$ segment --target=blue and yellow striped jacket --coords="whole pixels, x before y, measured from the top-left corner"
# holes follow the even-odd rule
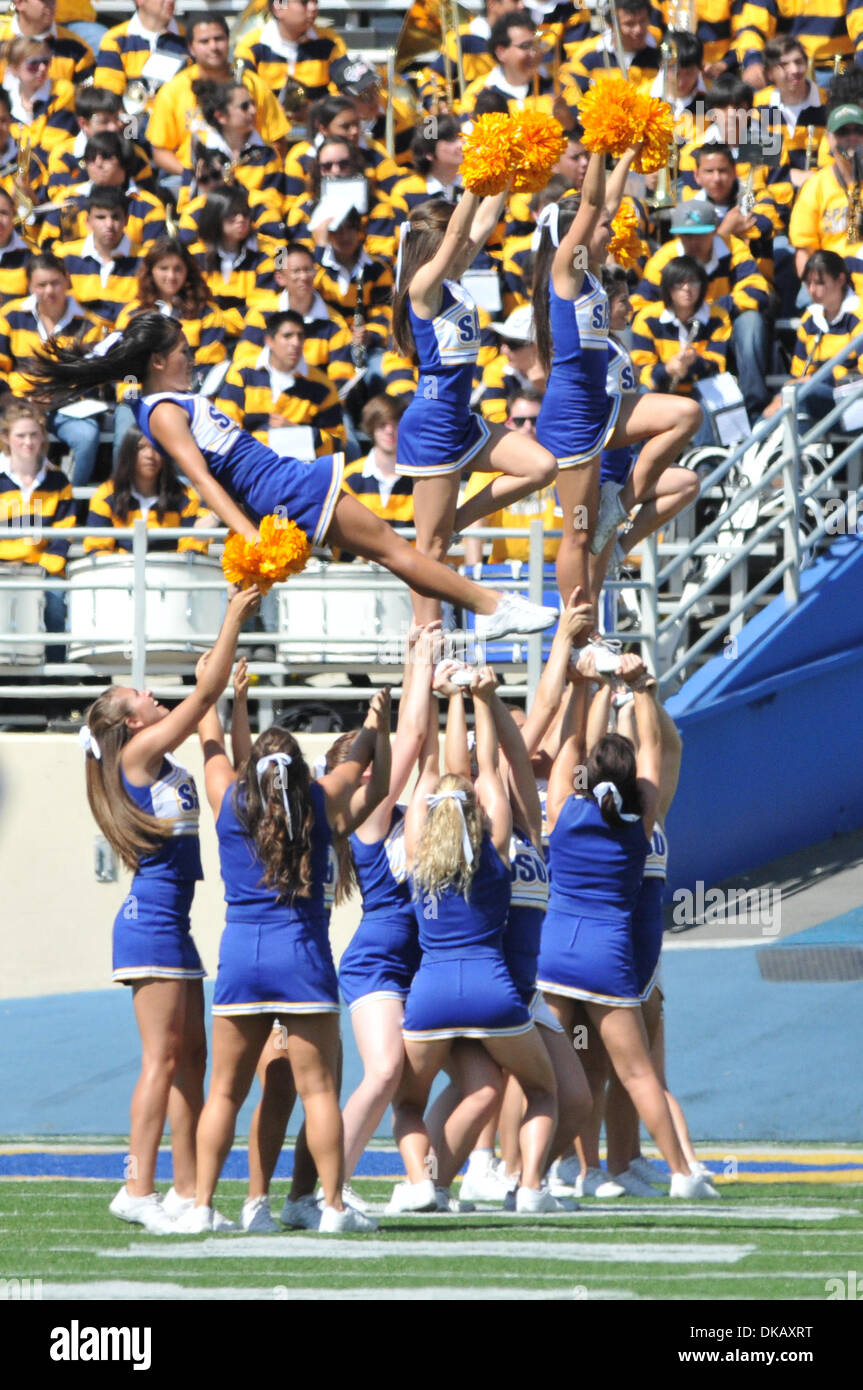
[[[363,251],[354,270],[349,273],[338,264],[328,246],[314,251],[317,268],[314,283],[324,302],[344,318],[350,325],[355,314],[362,313],[367,331],[380,341],[380,346],[385,346],[390,336],[392,321],[393,274],[391,266],[380,257],[374,257]]]
[[[798,379],[813,372],[820,366],[830,361],[842,351],[854,337],[863,332],[863,305],[855,293],[847,293],[836,318],[828,322],[823,305],[811,305],[806,309],[799,326],[791,364],[791,376]],[[836,384],[849,373],[861,370],[857,354],[853,353],[834,367],[832,375]]]
[[[262,27],[253,31],[236,45],[235,58],[257,73],[276,96],[282,92],[289,77],[303,85],[312,101],[317,100],[326,95],[329,85],[330,64],[347,53],[344,42],[334,31],[319,25],[312,26],[297,46],[296,59],[289,56],[274,19],[270,18]]]
[[[305,330],[303,357],[308,364],[326,374],[333,383],[350,380],[356,372],[351,357],[352,334],[343,318],[327,306],[320,296],[316,295],[308,315],[304,316]],[[271,315],[291,308],[289,291],[277,290],[260,301],[257,307],[249,311],[244,323],[242,335],[233,351],[232,362],[237,367],[254,364],[265,345],[266,322]]]
[[[46,33],[44,40],[51,52],[51,62],[48,72],[48,79],[52,82],[79,83],[92,75],[96,63],[92,49],[70,29],[54,24],[54,32]],[[5,44],[20,34],[20,29],[16,21],[16,15],[0,16],[0,44]],[[0,58],[0,85],[6,76],[6,58]]]
[[[413,491],[413,478],[405,476],[397,476],[385,501],[375,471],[374,448],[368,454],[346,465],[342,481],[343,490],[353,496],[377,516],[392,525],[412,525],[414,520]]]
[[[96,255],[92,234],[81,240],[69,242],[59,241],[54,244],[54,252],[64,263],[71,280],[73,296],[84,310],[112,330],[122,307],[136,297],[138,261],[128,240],[125,235],[115,251],[111,262],[105,263]]]
[[[220,390],[217,406],[262,443],[267,443],[271,415],[282,416],[286,426],[310,426],[314,430],[317,455],[337,452],[344,446],[345,430],[340,403],[334,387],[324,374],[301,360],[284,389],[276,393],[269,363],[269,351],[265,348],[254,365],[231,368]]]
[[[178,211],[182,211],[192,198],[198,196],[195,168],[200,148],[205,148],[222,162],[225,172],[230,172],[231,180],[250,194],[255,191],[278,216],[284,215],[288,205],[286,177],[282,158],[254,132],[239,157],[239,162],[234,165],[231,153],[214,132],[207,130],[199,134],[190,134],[176,153],[184,167],[177,202]]]
[[[37,306],[35,294],[6,303],[0,312],[0,378],[16,396],[26,396],[32,389],[26,379],[29,364],[49,335],[37,314]],[[92,317],[85,313],[75,299],[68,297],[64,312],[53,333],[63,345],[96,343],[101,335],[101,328]]]
[[[197,261],[209,289],[211,298],[224,314],[227,333],[232,337],[239,337],[242,332],[244,318],[250,307],[256,307],[266,294],[277,288],[275,278],[275,263],[269,250],[259,245],[254,233],[241,249],[240,254],[230,258],[213,257],[201,241],[190,244],[189,251]]]
[[[131,19],[110,29],[100,45],[96,61],[95,84],[123,95],[129,82],[142,79],[150,83],[150,78],[144,78],[144,70],[153,53],[177,62],[177,72],[188,61],[188,53],[183,33],[173,21],[167,30],[160,33],[152,51],[147,38],[143,37],[141,26],[136,15]],[[161,82],[152,84],[158,86]]]
[[[30,493],[22,492],[19,481],[6,472],[0,470],[0,527],[39,525],[48,532],[42,539],[28,536],[0,540],[0,562],[38,564],[50,575],[59,575],[64,571],[70,542],[63,538],[63,530],[76,525],[75,505],[69,478],[59,469],[45,462]]]
[[[54,147],[49,155],[47,167],[47,194],[52,201],[62,201],[71,189],[85,181],[86,173],[82,158],[88,137],[81,131],[78,136]],[[130,178],[137,188],[150,192],[155,192],[155,176],[153,168],[142,146],[134,142],[128,142],[131,146]]]
[[[191,537],[179,539],[161,539],[151,534],[162,528],[193,528],[198,517],[205,511],[196,493],[188,486],[183,488],[186,500],[181,510],[166,510],[160,521],[154,506],[144,509],[137,494],[132,493],[139,505],[130,507],[127,517],[121,518],[113,509],[113,480],[108,480],[99,486],[90,501],[86,526],[105,528],[105,536],[84,538],[84,552],[106,552],[131,551],[132,543],[129,538],[112,535],[110,531],[132,526],[137,520],[145,519],[148,530],[148,554],[156,551],[183,552],[192,551],[204,554],[208,551],[208,541]]]
[[[699,354],[688,374],[674,387],[666,364],[681,351],[683,326],[671,310],[660,303],[647,306],[637,314],[633,323],[630,354],[642,385],[651,391],[664,392],[675,391],[680,394],[693,395],[695,381],[724,372],[727,368],[727,353],[731,338],[731,323],[728,313],[719,305],[705,303],[695,316],[697,330],[690,344]]]
[[[764,314],[768,307],[770,296],[769,285],[757,268],[746,243],[733,236],[727,240],[717,235],[714,239],[711,263],[705,267],[708,277],[707,302],[712,306],[718,303],[729,313],[732,321],[742,312],[752,309]],[[661,301],[660,284],[662,271],[670,260],[687,253],[687,237],[682,237],[668,242],[650,257],[644,269],[643,278],[631,296],[633,308],[637,312],[649,304]]]
[[[58,241],[83,240],[87,233],[87,204],[93,185],[88,181],[68,190],[65,197],[41,217],[40,245],[45,250],[54,250]],[[129,188],[126,198],[128,212],[125,234],[136,254],[145,252],[156,240],[166,235],[166,209],[160,200],[151,194],[135,188]]]
[[[748,58],[762,57],[765,42],[780,34],[791,34],[820,68],[831,68],[835,55],[846,55],[852,53],[852,41],[848,34],[845,17],[847,0],[735,0],[734,9],[738,46],[742,43]]]
[[[19,299],[26,295],[28,287],[27,266],[30,260],[31,252],[17,231],[13,231],[5,246],[0,247],[0,309],[11,301]]]

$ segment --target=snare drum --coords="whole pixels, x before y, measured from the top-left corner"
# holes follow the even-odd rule
[[[42,579],[48,581],[48,576],[40,566],[33,564],[0,563],[0,632],[13,634],[32,635],[43,632],[44,593],[37,589],[6,589],[3,581]],[[0,643],[0,663],[18,666],[34,666],[44,662],[44,644],[32,643],[18,645],[11,641]]]
[[[211,647],[221,625],[226,599],[224,579],[218,559],[196,553],[158,553],[146,558],[146,627],[147,653],[169,663],[185,663]],[[70,644],[70,659],[89,660],[98,665],[128,665],[132,657],[131,635],[134,630],[134,559],[127,554],[96,554],[69,563],[68,568],[69,631],[77,640]],[[97,637],[113,638],[110,643],[96,644],[91,640]],[[201,584],[218,582],[219,588],[202,588]]]
[[[312,561],[301,574],[278,589],[278,626],[283,638],[278,647],[279,660],[296,665],[305,663],[335,665],[355,663],[403,663],[407,634],[413,617],[409,589],[382,567],[372,564],[348,565]],[[292,642],[290,638],[313,638],[320,644]]]

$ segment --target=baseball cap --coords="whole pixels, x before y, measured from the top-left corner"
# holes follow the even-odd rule
[[[535,328],[533,318],[533,311],[531,305],[521,305],[512,310],[504,321],[494,321],[489,324],[490,329],[504,339],[515,342],[527,343],[535,341]]]
[[[718,221],[715,209],[710,203],[702,199],[692,199],[677,206],[672,212],[670,226],[672,231],[681,234],[703,234],[715,231]]]
[[[330,77],[340,91],[353,96],[359,96],[373,88],[379,88],[382,82],[376,71],[364,61],[347,58],[341,58],[330,65]]]
[[[853,104],[846,104],[836,108],[830,115],[827,122],[827,131],[834,134],[846,126],[853,125],[863,126],[863,108]]]

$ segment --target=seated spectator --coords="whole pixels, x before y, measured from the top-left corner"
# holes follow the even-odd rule
[[[621,42],[625,76],[637,86],[650,86],[659,69],[659,47],[656,39],[650,31],[651,9],[647,0],[614,0]],[[605,25],[601,34],[587,39],[573,49],[570,61],[564,65],[561,75],[565,87],[575,86],[582,92],[587,90],[591,80],[598,71],[612,69],[619,70],[617,49],[610,26]]]
[[[251,307],[256,307],[275,286],[275,265],[270,251],[259,245],[257,236],[251,231],[251,214],[248,197],[244,189],[234,185],[210,192],[198,217],[199,240],[189,248],[204,277],[212,300],[224,313],[228,335],[236,338],[241,334],[245,315]]]
[[[23,401],[12,401],[6,407],[0,425],[0,527],[34,524],[40,528],[40,535],[0,540],[0,566],[15,564],[39,565],[51,577],[63,577],[70,542],[63,538],[63,530],[77,524],[72,489],[65,474],[46,460],[47,435],[41,415],[35,407]],[[64,632],[66,620],[66,602],[62,588],[48,588],[45,592],[44,623],[46,632]],[[59,645],[46,648],[46,661],[64,661],[66,647]]]
[[[105,535],[84,538],[85,553],[132,551],[132,539],[111,534],[114,529],[131,527],[135,521],[144,519],[149,532],[165,528],[188,528],[217,526],[219,522],[203,506],[194,490],[180,481],[174,464],[157,450],[135,425],[127,430],[118,450],[112,478],[99,486],[91,499],[86,526],[104,528]],[[208,541],[191,537],[178,540],[148,535],[148,552],[170,551],[207,553]]]
[[[273,313],[291,309],[303,318],[305,329],[303,356],[308,363],[326,374],[335,386],[354,377],[355,369],[351,356],[352,332],[340,314],[328,307],[314,286],[317,267],[311,251],[302,243],[290,242],[283,249],[275,268],[276,288],[261,299],[259,306],[250,310],[245,319],[242,336],[234,349],[232,361],[236,367],[254,363],[264,346],[267,317]]]
[[[258,192],[278,214],[285,213],[287,185],[281,155],[272,147],[265,144],[255,127],[256,112],[254,101],[243,82],[214,82],[199,78],[192,86],[202,118],[200,124],[189,132],[178,153],[183,170],[178,202],[179,209],[199,192],[197,179],[202,164],[208,168],[215,166],[223,177],[229,174],[232,181],[250,192]]]
[[[741,189],[733,156],[728,147],[720,144],[701,145],[694,151],[696,189],[683,188],[684,199],[690,195],[706,201],[713,207],[718,219],[717,234],[726,239],[733,236],[747,243],[758,268],[769,284],[774,282],[774,257],[773,238],[784,230],[782,213],[764,190],[756,198],[751,212],[745,213],[739,205]]]
[[[16,230],[17,209],[14,195],[0,187],[0,309],[11,300],[22,297],[27,292],[27,267],[31,252]]]
[[[764,48],[764,64],[769,85],[756,94],[754,108],[770,118],[772,128],[778,131],[782,139],[781,164],[790,168],[792,185],[799,187],[808,179],[807,148],[812,146],[816,151],[824,133],[826,95],[808,76],[806,54],[799,40],[791,35],[780,35],[770,41]]]
[[[87,177],[81,160],[90,137],[105,132],[122,133],[128,121],[121,98],[115,93],[94,85],[76,88],[74,106],[75,119],[79,128],[77,134],[56,145],[51,151],[47,167],[47,189],[49,198],[62,201],[68,188],[82,182]],[[128,172],[137,187],[155,193],[153,168],[142,146],[131,139],[123,139],[128,153]]]
[[[127,200],[119,188],[95,188],[88,199],[85,220],[87,235],[81,240],[69,241],[59,240],[56,244],[57,254],[63,261],[71,281],[72,292],[83,310],[101,323],[108,331],[113,330],[120,309],[136,296],[137,257],[125,232],[127,217]]]
[[[650,95],[666,99],[671,107],[678,139],[682,138],[698,117],[706,90],[702,69],[704,65],[705,45],[699,35],[681,31],[669,30],[666,38],[673,42],[676,52],[674,71],[676,79],[671,82],[666,93],[662,91],[663,80],[661,72],[657,73],[650,88]]]
[[[661,278],[664,267],[677,256],[691,255],[704,266],[708,277],[707,303],[712,307],[718,303],[731,317],[735,368],[751,421],[760,414],[769,397],[765,379],[768,359],[770,286],[758,270],[745,243],[734,237],[724,238],[717,234],[717,213],[707,201],[694,199],[684,202],[674,209],[671,219],[672,239],[651,256],[644,269],[643,277],[632,297],[633,308],[638,312],[648,304],[661,300]]]
[[[545,393],[546,377],[537,356],[532,306],[526,304],[516,308],[503,322],[493,322],[489,325],[499,340],[500,352],[483,370],[481,378],[481,391],[478,402],[481,413],[488,420],[497,423],[505,422],[510,414],[510,404],[515,397],[521,398],[525,389]]]
[[[304,241],[311,246],[324,243],[329,220],[319,223],[318,207],[331,188],[336,194],[341,181],[361,182],[364,190],[359,202],[365,201],[365,212],[360,205],[356,211],[361,220],[366,248],[370,254],[392,259],[395,245],[395,214],[390,202],[381,197],[374,183],[365,173],[363,152],[342,139],[326,137],[319,146],[310,166],[310,192],[297,198],[287,215],[286,223],[291,239]]]
[[[802,280],[812,302],[804,313],[799,326],[791,366],[791,379],[801,380],[814,374],[817,369],[837,356],[855,336],[863,332],[863,306],[852,288],[846,264],[836,252],[820,250],[812,254],[804,269]],[[810,391],[800,405],[811,423],[821,419],[834,407],[834,387],[851,373],[861,370],[857,354],[852,352],[842,363],[836,364],[829,380]],[[782,398],[780,390],[763,412],[770,417],[781,407]]]
[[[174,0],[137,0],[135,16],[110,29],[99,47],[95,76],[96,85],[123,95],[131,81],[139,82],[148,90],[151,99],[160,86],[185,66],[187,59],[185,40],[174,18]]]
[[[740,159],[741,147],[751,140],[758,140],[760,127],[752,124],[753,93],[748,84],[732,73],[726,72],[716,80],[707,93],[704,103],[711,119],[703,133],[698,129],[696,135],[682,148],[679,158],[679,172],[682,185],[695,186],[695,150],[700,146],[718,144],[726,145],[731,151],[739,178],[744,182],[749,172],[749,162]]]
[[[269,0],[270,19],[238,42],[234,58],[257,73],[269,88],[286,106],[295,104],[295,94],[290,84],[299,85],[309,102],[326,96],[330,80],[330,64],[347,54],[345,44],[335,32],[315,22],[311,12],[312,0]]]
[[[297,142],[291,149],[286,162],[289,197],[299,197],[311,190],[312,167],[316,151],[326,138],[344,141],[360,150],[364,158],[364,172],[384,198],[389,197],[394,184],[404,176],[404,171],[390,159],[384,146],[367,136],[360,120],[357,101],[347,95],[328,95],[311,106],[308,119],[309,139]]]
[[[830,104],[827,122],[827,137],[832,159],[830,164],[814,173],[799,191],[790,217],[789,238],[794,249],[797,272],[801,279],[813,251],[829,250],[846,259],[857,293],[863,291],[863,261],[859,253],[863,227],[850,225],[848,191],[856,182],[855,159],[863,144],[863,107],[847,103],[834,107]]]
[[[727,352],[731,337],[731,324],[727,313],[719,304],[707,305],[708,275],[703,265],[692,256],[684,255],[675,258],[663,268],[661,280],[662,305],[649,305],[638,313],[632,326],[631,356],[643,387],[650,391],[693,395],[697,381],[727,370]]]
[[[181,175],[184,169],[178,154],[190,132],[196,129],[202,119],[192,85],[200,79],[223,83],[235,81],[236,75],[229,60],[229,28],[225,15],[201,11],[184,17],[188,49],[192,62],[158,89],[153,101],[147,132],[155,163],[169,175]],[[282,148],[289,130],[289,124],[284,111],[265,83],[252,70],[244,70],[240,79],[255,105],[255,128],[268,146]]]
[[[303,358],[304,323],[301,315],[289,310],[274,314],[267,320],[264,348],[253,365],[231,368],[220,391],[216,406],[261,442],[267,443],[270,429],[292,426],[310,426],[316,455],[338,452],[344,447],[345,432],[340,403],[336,391],[323,373],[308,365]]]
[[[340,94],[348,96],[354,101],[364,134],[385,149],[388,99],[378,72],[364,61],[343,56],[331,65],[331,82]],[[410,165],[410,147],[415,115],[412,103],[396,89],[392,97],[393,130],[396,166]]]
[[[364,355],[368,376],[379,373],[379,363],[391,332],[391,305],[393,289],[392,263],[379,256],[373,256],[365,248],[365,231],[362,217],[352,210],[346,215],[338,228],[333,230],[322,225],[315,233],[316,288],[325,302],[345,319],[351,329],[355,361],[361,362]]]
[[[31,389],[26,373],[40,345],[52,336],[65,345],[81,342],[96,344],[101,336],[100,327],[94,319],[85,313],[70,292],[70,280],[65,264],[47,252],[32,257],[27,268],[29,296],[6,303],[0,312],[0,381],[2,389],[18,397],[26,395]],[[89,482],[95,467],[99,441],[98,417],[76,418],[61,410],[49,417],[48,424],[52,434],[69,446],[73,456],[72,482],[76,486],[84,486]]]
[[[443,115],[434,122],[422,121],[417,126],[411,145],[413,171],[396,183],[392,191],[392,202],[398,216],[406,218],[414,207],[434,196],[442,196],[454,202],[461,190],[460,173],[462,158],[462,134],[459,122],[453,116]]]
[[[504,529],[528,529],[532,520],[541,519],[546,533],[562,527],[562,513],[557,502],[555,486],[551,485],[524,498],[499,511],[490,514],[479,523],[482,527],[498,527]],[[501,538],[489,543],[471,536],[469,527],[464,536],[465,563],[470,566],[482,564],[485,549],[491,544],[490,562],[496,564],[510,560],[526,562],[529,558],[529,538]],[[505,421],[507,429],[515,430],[532,439],[536,439],[536,424],[542,404],[542,394],[528,386],[512,398]],[[489,474],[473,473],[465,486],[462,500],[466,501],[488,484]],[[554,561],[560,546],[560,538],[549,537],[544,544],[544,559],[550,563]]]
[[[225,182],[222,166],[201,161],[197,173],[196,182],[201,192],[186,203],[179,215],[178,222],[178,236],[189,247],[200,241],[200,218],[210,194],[219,193],[231,200],[237,189],[237,184]],[[283,247],[285,238],[284,221],[280,214],[275,212],[265,196],[258,192],[245,194],[244,202],[249,216],[251,231],[257,239],[259,249],[273,256]]]
[[[361,432],[372,441],[372,447],[366,455],[346,465],[343,476],[343,488],[374,513],[392,525],[413,525],[413,479],[396,474],[398,422],[406,408],[406,402],[381,394],[370,399],[363,408],[360,424]]]
[[[104,131],[92,136],[87,142],[82,158],[86,181],[66,188],[62,199],[41,218],[40,244],[48,250],[53,241],[82,239],[85,235],[88,202],[96,189],[116,188],[125,196],[127,213],[125,232],[131,245],[138,251],[146,248],[166,233],[166,209],[162,202],[151,193],[139,189],[132,183],[131,172],[134,155],[131,146],[116,132]]]
[[[68,140],[76,131],[74,112],[74,88],[71,82],[63,80],[52,82],[48,75],[52,60],[51,50],[45,39],[20,37],[12,40],[6,48],[6,71],[2,82],[10,98],[13,136],[20,145],[24,140],[45,164],[52,149]]]
[[[488,49],[495,62],[490,70],[469,83],[460,101],[455,102],[458,112],[464,115],[472,115],[479,94],[487,89],[501,92],[507,99],[511,110],[524,109],[538,109],[551,114],[555,96],[552,78],[541,71],[542,51],[536,37],[536,25],[530,12],[524,9],[515,9],[500,14],[490,29]]]
[[[74,84],[81,82],[91,76],[95,65],[94,55],[89,45],[68,29],[56,25],[57,7],[56,0],[12,0],[12,14],[0,16],[0,44],[4,44],[19,36],[44,40],[51,52],[51,61],[47,76],[52,83],[64,82]],[[0,56],[0,83],[5,75],[5,60]]]

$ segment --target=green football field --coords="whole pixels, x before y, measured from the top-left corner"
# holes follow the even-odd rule
[[[238,1299],[283,1300],[305,1297],[455,1299],[819,1299],[848,1296],[849,1273],[859,1270],[860,1286],[850,1297],[863,1295],[863,1184],[725,1183],[721,1201],[690,1204],[622,1199],[612,1203],[586,1200],[579,1212],[563,1216],[505,1216],[491,1209],[471,1215],[386,1217],[381,1212],[392,1183],[360,1179],[355,1187],[379,1209],[381,1229],[373,1236],[323,1237],[301,1231],[268,1236],[245,1235],[152,1237],[111,1217],[106,1208],[118,1185],[103,1181],[48,1178],[0,1181],[0,1278],[42,1281],[35,1294],[44,1299]],[[246,1184],[228,1180],[219,1186],[218,1205],[226,1216],[238,1216]],[[277,1216],[287,1184],[275,1184],[272,1209]]]

